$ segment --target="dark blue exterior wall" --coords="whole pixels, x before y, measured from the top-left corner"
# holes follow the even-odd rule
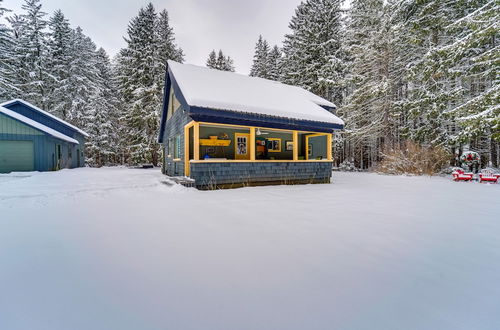
[[[166,175],[173,176],[184,176],[184,161],[185,157],[184,152],[184,145],[185,141],[184,132],[184,126],[193,120],[187,115],[182,106],[175,111],[170,119],[166,123],[164,130],[164,137],[162,145],[165,157],[164,162],[164,169]],[[180,136],[180,149],[179,160],[174,161],[174,152],[168,155],[167,150],[168,143],[170,138],[175,139],[176,136]]]
[[[195,180],[195,186],[199,189],[203,189],[228,188],[254,185],[312,183],[329,183],[331,178],[332,170],[332,162],[305,162],[222,162],[218,163],[214,162],[198,162],[190,164],[191,173],[190,177]]]

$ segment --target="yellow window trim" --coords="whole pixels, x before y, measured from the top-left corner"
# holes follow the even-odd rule
[[[234,155],[237,160],[250,160],[250,149],[249,151],[250,145],[250,140],[251,134],[247,133],[234,133]],[[238,140],[236,140],[240,137],[245,137],[246,139],[246,153],[244,154],[238,154],[237,152],[238,144]],[[239,157],[240,159],[236,158]]]
[[[279,129],[264,127],[254,127],[241,125],[213,123],[207,122],[200,122],[192,121],[184,126],[184,132],[185,142],[184,149],[185,155],[184,159],[185,165],[185,175],[189,177],[190,171],[190,163],[199,163],[204,162],[217,163],[228,162],[226,163],[251,162],[271,163],[288,162],[332,162],[331,147],[328,151],[326,159],[319,160],[315,159],[309,160],[306,152],[306,159],[298,160],[298,133],[310,134],[305,138],[317,136],[327,136],[329,142],[331,145],[332,137],[332,133],[321,133],[309,131],[304,131]],[[250,147],[246,149],[250,154],[250,159],[218,160],[199,160],[199,131],[200,125],[210,125],[250,129],[250,133],[243,133],[249,135]],[[294,151],[292,160],[256,160],[254,147],[255,141],[255,131],[257,128],[292,133],[293,137]],[[189,142],[190,138],[189,129],[193,126],[193,140],[195,141],[193,153],[194,159],[189,159]],[[275,138],[269,138],[269,140],[274,139],[280,140],[280,151],[282,148],[282,143],[281,139]],[[172,161],[182,161],[182,159],[178,158]],[[274,153],[278,151],[270,151]]]
[[[282,143],[281,138],[269,138],[265,140],[272,141],[279,141],[278,146],[279,144],[279,148],[278,150],[272,149],[268,149],[268,152],[281,152],[282,147]]]

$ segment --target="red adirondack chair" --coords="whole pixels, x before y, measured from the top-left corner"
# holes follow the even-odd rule
[[[495,173],[493,169],[487,168],[488,169],[483,169],[479,175],[479,182],[490,182],[497,183],[500,176],[500,173]]]
[[[471,181],[473,177],[473,173],[465,173],[464,170],[460,169],[454,169],[456,170],[452,172],[453,180],[456,181]]]

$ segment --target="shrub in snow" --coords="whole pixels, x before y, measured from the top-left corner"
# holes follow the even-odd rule
[[[338,170],[343,171],[347,171],[351,172],[354,171],[358,171],[358,170],[354,165],[354,163],[347,160],[345,160],[339,165]]]
[[[389,174],[394,174],[433,175],[439,172],[448,165],[451,158],[451,156],[443,147],[424,147],[412,142],[406,142],[398,148],[392,149],[386,153],[382,153],[383,159],[377,168],[377,172]]]

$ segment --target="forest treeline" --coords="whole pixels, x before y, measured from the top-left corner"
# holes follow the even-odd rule
[[[290,32],[284,36],[282,47],[269,45],[259,30],[255,32],[257,41],[250,75],[274,80],[303,87],[335,103],[338,115],[346,121],[346,129],[336,134],[335,164],[348,163],[364,169],[375,168],[391,150],[404,148],[409,143],[431,148],[441,148],[456,158],[465,150],[477,151],[482,157],[483,165],[498,166],[500,161],[500,121],[498,71],[500,65],[499,38],[500,4],[497,0],[454,1],[450,0],[353,0],[347,10],[341,0],[305,0],[297,8],[289,24]],[[87,144],[88,163],[92,166],[119,164],[161,163],[160,148],[156,142],[161,112],[166,61],[170,59],[183,62],[184,53],[176,43],[167,10],[157,11],[151,3],[140,9],[137,15],[130,20],[125,36],[126,46],[112,59],[88,37],[80,27],[73,28],[62,12],[44,13],[40,0],[25,0],[21,13],[14,13],[4,8],[0,0],[0,15],[6,18],[7,24],[0,24],[0,100],[22,98],[87,131],[91,135]],[[207,66],[223,70],[234,71],[233,59],[215,47],[208,55]]]

